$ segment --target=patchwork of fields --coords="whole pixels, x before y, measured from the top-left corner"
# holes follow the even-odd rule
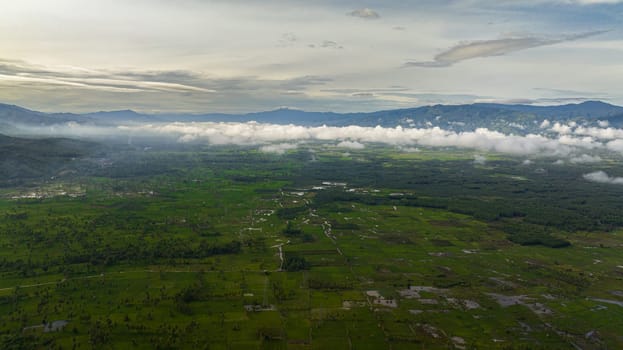
[[[317,349],[430,349],[435,348],[564,349],[623,348],[623,216],[623,187],[586,182],[581,176],[590,169],[581,164],[561,168],[548,159],[536,159],[528,166],[520,159],[488,154],[486,164],[475,163],[473,152],[450,150],[423,150],[410,154],[383,147],[348,151],[313,144],[309,150],[293,150],[279,156],[242,148],[208,148],[191,151],[153,151],[94,162],[98,166],[86,171],[0,190],[0,348],[84,349],[97,348],[175,349],[180,348],[237,349],[260,348]],[[614,163],[608,163],[609,170],[620,171]]]

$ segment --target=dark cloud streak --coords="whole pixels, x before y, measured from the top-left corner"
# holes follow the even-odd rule
[[[367,8],[361,8],[348,13],[349,16],[356,17],[369,20],[374,19],[379,19],[381,16],[375,11],[371,9]]]
[[[533,36],[505,38],[501,39],[472,41],[461,43],[435,56],[432,61],[414,61],[405,63],[405,67],[414,67],[435,68],[448,67],[459,62],[476,58],[496,56],[502,56],[514,52],[537,47],[553,45],[560,43],[577,40],[594,36],[608,32],[603,30],[563,36],[552,38]]]

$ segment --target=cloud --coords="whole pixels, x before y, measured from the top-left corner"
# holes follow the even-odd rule
[[[335,88],[323,89],[320,91],[325,92],[337,93],[350,94],[363,92],[362,93],[368,92],[373,93],[390,93],[410,91],[407,87],[393,86],[395,87],[383,88],[371,88],[367,89],[355,88]]]
[[[557,133],[562,134],[568,134],[572,133],[573,129],[570,125],[563,124],[559,122],[557,122],[552,126],[551,130]]]
[[[602,161],[602,158],[598,156],[593,156],[585,154],[583,154],[583,155],[575,157],[573,157],[569,159],[570,163],[575,164],[593,163],[597,163]]]
[[[420,152],[420,147],[441,148],[452,147],[477,151],[499,153],[527,158],[555,157],[559,160],[554,164],[585,164],[603,162],[599,155],[590,152],[608,150],[623,153],[623,139],[617,139],[604,143],[597,141],[591,137],[579,137],[572,134],[554,136],[550,134],[539,135],[535,134],[520,135],[506,134],[484,128],[480,128],[473,131],[461,131],[445,130],[438,127],[410,128],[396,127],[330,126],[313,127],[252,122],[181,122],[150,124],[138,124],[102,127],[103,126],[71,123],[48,126],[27,127],[18,126],[20,134],[90,138],[139,138],[156,139],[164,142],[197,143],[213,145],[226,145],[259,146],[262,152],[282,154],[287,150],[296,148],[301,144],[318,142],[335,144],[337,148],[362,149],[369,143],[392,146],[404,152]],[[487,159],[482,155],[476,155],[473,160],[477,164],[483,164]],[[523,165],[528,165],[533,161],[525,161]]]
[[[416,147],[399,147],[398,149],[403,152],[410,153],[418,153],[422,150]]]
[[[278,42],[278,46],[283,47],[287,47],[292,46],[298,41],[298,37],[293,33],[290,32],[282,34],[282,35]]]
[[[582,175],[584,176],[582,177],[587,180],[592,182],[610,184],[623,185],[623,177],[612,177],[603,171],[597,171],[595,172],[590,173]]]
[[[563,145],[574,146],[581,148],[588,149],[595,149],[602,148],[603,144],[595,140],[591,137],[577,137],[570,135],[562,135],[557,138],[557,142]]]
[[[623,139],[619,139],[608,142],[606,145],[606,148],[612,151],[623,153]]]
[[[31,108],[46,111],[62,105],[65,111],[80,112],[90,112],[94,110],[131,109],[153,113],[173,112],[177,113],[226,112],[248,112],[271,109],[284,104],[305,106],[315,103],[306,94],[310,89],[314,89],[331,82],[331,78],[313,75],[273,78],[250,76],[217,77],[198,71],[174,70],[151,70],[87,69],[79,67],[51,66],[41,66],[22,61],[0,59],[0,92],[7,94],[13,98],[4,98],[5,102],[25,105]],[[208,105],[212,110],[205,110]]]
[[[346,140],[337,144],[336,147],[342,148],[357,149],[364,149],[365,147],[365,145],[359,142],[355,141],[350,141]]]
[[[589,96],[593,99],[597,99],[602,93],[597,93],[593,91],[566,89],[557,88],[537,87],[531,89],[540,93],[539,94],[543,93],[556,96]]]
[[[91,70],[77,68],[55,67],[41,67],[21,61],[0,59],[0,80],[4,82],[12,82],[17,85],[29,84],[45,86],[68,87],[115,92],[179,92],[183,93],[192,92],[212,93],[216,91],[207,86],[200,84],[200,76],[194,73],[183,71],[154,71],[132,72],[125,71]]]
[[[474,158],[474,164],[483,165],[486,163],[487,159],[485,156],[479,155],[475,155]]]
[[[601,5],[611,5],[623,3],[623,0],[525,0],[521,2],[521,5],[535,5],[537,6],[546,4],[567,5],[578,5],[582,6]],[[516,1],[514,0],[498,0],[497,3],[506,4],[510,4],[515,5]],[[488,4],[491,2],[489,0],[485,0],[481,2],[484,4]]]
[[[177,123],[123,126],[113,129],[78,124],[56,125],[49,127],[31,128],[25,131],[49,136],[105,137],[109,135],[141,135],[161,137],[180,142],[197,142],[219,145],[255,145],[260,146],[278,143],[295,144],[301,142],[327,142],[336,144],[340,147],[360,149],[367,143],[380,143],[406,150],[421,147],[453,147],[471,149],[481,152],[494,152],[529,157],[551,156],[571,164],[595,163],[603,160],[593,152],[607,150],[623,154],[623,129],[588,127],[571,122],[548,124],[552,127],[536,134],[514,135],[482,128],[471,131],[446,130],[430,125],[425,127],[412,124],[410,128],[396,127],[366,127],[353,125],[340,127],[308,127],[293,125],[280,125],[250,122],[246,123]],[[265,84],[273,90],[283,88],[294,91],[299,87],[325,83],[325,78],[309,76]],[[194,80],[195,76],[187,72],[173,72],[135,72],[131,74],[146,79],[177,81]],[[323,91],[341,94],[360,95],[362,99],[370,94],[401,93],[403,87],[391,87],[384,89],[327,89]],[[260,82],[246,81],[223,81],[220,86],[225,89],[260,89]],[[548,127],[545,121],[540,127]],[[408,123],[413,121],[405,118]]]
[[[576,127],[572,132],[577,135],[585,135],[594,137],[600,139],[607,139],[605,140],[618,139],[623,138],[623,129],[612,128],[610,127],[606,128],[588,127]]]
[[[568,144],[573,144],[584,143],[583,148],[600,148],[604,147],[609,150],[617,152],[623,153],[623,129],[608,127],[590,127],[578,126],[576,123],[572,122],[567,124],[555,123],[550,130],[560,134],[559,140],[563,143]],[[604,140],[609,142],[600,143],[594,140]],[[601,123],[602,126],[606,126],[609,124]]]
[[[343,46],[339,45],[337,42],[329,40],[325,40],[317,46],[324,48],[339,49],[343,49]],[[315,48],[315,45],[314,46]]]
[[[367,8],[363,8],[361,9],[357,9],[347,14],[354,17],[356,17],[366,19],[377,19],[381,17],[377,12],[371,9]]]
[[[352,126],[336,127],[308,127],[293,125],[266,124],[253,122],[243,123],[179,123],[156,125],[124,126],[120,130],[137,134],[160,135],[214,144],[259,145],[257,144],[327,141],[346,141],[341,146],[361,147],[357,144],[378,143],[401,147],[413,147],[417,146],[469,148],[485,152],[498,152],[512,155],[535,156],[559,156],[566,157],[583,149],[593,149],[604,145],[568,136],[557,138],[550,138],[540,135],[530,134],[525,136],[506,134],[482,128],[468,132],[459,132],[444,130],[438,127],[428,128],[393,128]]]
[[[477,95],[444,93],[424,92],[420,93],[410,92],[410,89],[403,87],[391,87],[387,88],[369,88],[365,89],[347,88],[332,88],[319,90],[322,92],[327,92],[337,96],[372,97],[390,100],[395,102],[400,101],[407,101],[406,107],[413,107],[413,105],[457,104],[465,104],[483,102],[489,98],[486,96],[481,96]]]
[[[471,103],[473,100],[458,100],[443,95],[466,93],[498,99],[552,97],[587,97],[576,93],[535,92],[534,87],[592,91],[616,103],[623,102],[618,76],[622,51],[620,7],[576,6],[566,0],[509,0],[348,2],[324,1],[305,2],[304,9],[292,7],[293,1],[275,0],[253,2],[246,0],[158,0],[85,2],[77,0],[56,1],[8,1],[0,13],[0,25],[3,35],[0,45],[0,57],[27,59],[42,66],[22,67],[25,74],[10,74],[10,79],[0,78],[0,100],[37,109],[79,112],[101,109],[130,109],[161,112],[253,112],[286,105],[307,109],[355,112],[396,109],[431,104]],[[407,61],[432,61],[435,55],[461,44],[461,40],[477,40],[534,38],[527,46],[539,45],[569,34],[612,28],[611,33],[582,40],[487,60],[487,66],[476,69],[470,64],[457,64],[451,75],[438,75],[432,69],[402,70],[396,68]],[[316,86],[293,91],[279,88],[281,82],[307,75],[321,75],[334,80],[325,87],[338,88],[358,87],[363,89],[397,84],[409,87],[409,92],[423,91],[440,94],[433,101],[406,96],[376,94],[369,99],[322,94]],[[345,50],[320,49],[323,40],[334,41]],[[96,81],[97,76],[114,81]],[[307,44],[314,44],[316,50],[308,49]],[[399,25],[408,31],[395,31]]]
[[[518,37],[514,37],[491,40],[485,40],[465,42],[459,44],[435,56],[433,61],[421,61],[407,62],[404,66],[411,67],[448,67],[456,63],[466,60],[483,57],[500,56],[514,52],[531,48],[552,45],[564,42],[577,40],[605,33],[608,31],[592,31],[583,33],[553,37],[542,37],[536,36]]]
[[[568,0],[565,2],[570,2],[579,4],[584,5],[590,5],[609,4],[616,4],[623,3],[623,0]]]
[[[259,149],[260,152],[267,153],[273,153],[281,155],[285,154],[286,151],[298,148],[298,144],[282,143],[280,144],[274,144],[262,146]]]
[[[549,120],[545,119],[540,125],[540,128],[543,129],[549,128],[551,124]]]
[[[299,42],[299,38],[293,33],[283,33],[278,43],[277,47],[290,47],[295,46]],[[306,46],[309,48],[318,48],[339,49],[343,49],[344,47],[335,41],[331,40],[324,40],[318,44],[314,43],[311,43]]]
[[[557,105],[573,103],[579,103],[594,100],[604,100],[607,98],[599,97],[588,97],[581,96],[577,97],[565,97],[543,98],[479,98],[474,102],[481,103],[513,104],[532,105]]]

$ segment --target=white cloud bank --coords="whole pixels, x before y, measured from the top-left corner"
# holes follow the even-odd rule
[[[135,134],[170,136],[181,142],[200,142],[217,145],[235,144],[240,145],[261,145],[275,143],[290,143],[316,141],[338,142],[337,147],[360,149],[367,143],[380,143],[400,147],[411,147],[418,146],[467,148],[485,152],[497,152],[513,155],[536,156],[552,156],[567,157],[583,149],[592,149],[604,147],[601,143],[596,142],[591,138],[577,138],[570,135],[562,135],[557,138],[550,138],[542,135],[530,134],[525,136],[505,134],[483,128],[468,132],[458,132],[445,130],[438,127],[428,128],[407,128],[397,127],[393,128],[352,126],[336,127],[323,126],[319,127],[267,124],[253,122],[243,123],[177,123],[157,125],[125,126],[121,130]]]
[[[344,126],[340,127],[332,126],[308,127],[304,126],[269,124],[253,122],[238,123],[216,122],[176,122],[160,124],[139,124],[114,127],[103,127],[73,123],[43,127],[31,127],[22,130],[27,133],[48,136],[84,137],[90,138],[125,137],[150,137],[158,139],[183,143],[201,143],[215,145],[230,145],[265,146],[260,151],[280,154],[307,142],[324,142],[341,148],[362,149],[369,143],[377,143],[393,146],[406,152],[420,151],[417,147],[453,147],[474,150],[480,152],[494,152],[530,158],[547,156],[565,160],[570,163],[595,163],[603,161],[594,151],[611,151],[623,154],[623,137],[614,139],[598,139],[591,136],[578,135],[575,131],[582,128],[569,126],[569,131],[561,134],[552,133],[519,135],[507,134],[482,128],[471,131],[460,132],[433,127],[425,128],[382,127]],[[616,132],[603,129],[616,135],[622,129],[615,129]]]
[[[572,122],[565,124],[557,122],[550,128],[550,130],[563,135],[579,135],[592,137],[598,139],[608,140],[619,139],[623,139],[623,129],[608,127],[609,123],[607,122],[598,121],[600,127],[589,127],[579,126],[574,122]]]
[[[559,134],[558,139],[563,143],[569,145],[578,145],[581,143],[583,147],[588,149],[595,148],[602,148],[619,153],[623,153],[623,129],[608,127],[606,123],[600,123],[601,127],[589,127],[579,126],[574,123],[563,124],[559,123],[555,123],[549,130]]]
[[[597,171],[591,173],[585,174],[583,175],[584,179],[585,179],[592,182],[610,184],[623,185],[623,177],[612,177],[603,171]]]

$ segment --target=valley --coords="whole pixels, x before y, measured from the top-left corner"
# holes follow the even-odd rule
[[[348,151],[318,143],[281,154],[265,154],[253,148],[200,146],[187,150],[124,150],[107,156],[120,162],[98,163],[54,179],[47,177],[0,189],[0,343],[2,348],[88,349],[93,348],[180,348],[195,347],[215,349],[254,348],[286,349],[364,348],[500,348],[618,348],[622,343],[623,268],[620,258],[623,236],[620,209],[623,188],[585,181],[586,164],[568,165],[563,170],[550,159],[538,159],[526,166],[521,158],[489,153],[485,164],[474,161],[473,151],[428,148],[408,153],[380,145]],[[621,171],[613,163],[609,171]]]

